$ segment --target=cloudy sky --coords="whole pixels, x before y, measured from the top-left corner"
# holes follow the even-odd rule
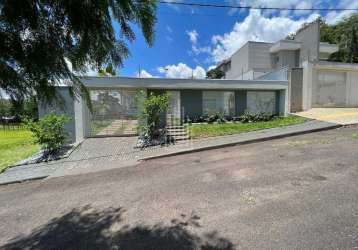
[[[229,56],[249,40],[271,42],[284,38],[287,34],[295,31],[305,22],[312,21],[320,15],[329,23],[334,23],[346,16],[352,15],[353,11],[342,11],[338,12],[330,11],[317,12],[309,11],[271,11],[227,9],[178,6],[159,4],[157,15],[158,20],[155,29],[156,33],[154,46],[149,48],[145,42],[139,30],[134,26],[137,37],[134,43],[129,45],[131,56],[124,62],[124,67],[118,70],[121,76],[137,76],[140,68],[142,77],[157,77],[188,78],[193,75],[197,78],[203,78],[208,69]],[[193,0],[192,2],[255,6],[268,7],[303,8],[358,8],[358,0],[233,0]],[[187,0],[174,0],[178,2]]]

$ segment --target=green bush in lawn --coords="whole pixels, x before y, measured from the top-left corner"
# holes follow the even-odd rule
[[[159,134],[160,126],[160,119],[162,114],[168,110],[170,104],[169,99],[169,95],[168,93],[157,95],[150,93],[148,97],[144,101],[140,115],[140,120],[144,121],[140,126],[140,132],[145,135],[152,139],[158,137],[160,133]]]
[[[60,149],[66,142],[66,138],[68,134],[63,126],[71,119],[65,115],[57,115],[53,112],[41,118],[37,123],[32,120],[26,120],[26,126],[33,134],[36,143],[40,144],[43,149],[50,153],[53,153]]]

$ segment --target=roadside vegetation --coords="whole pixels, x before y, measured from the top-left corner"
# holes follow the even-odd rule
[[[26,129],[22,128],[16,129],[4,129],[0,127],[0,172],[3,172],[7,167],[32,155],[39,151],[40,146],[33,141],[31,132]]]
[[[308,119],[301,117],[292,115],[287,117],[276,117],[271,120],[267,121],[250,122],[246,123],[240,122],[225,123],[221,124],[220,123],[208,124],[192,124],[189,128],[191,138],[203,138],[207,137],[227,135],[236,134],[258,130],[285,126],[303,123]]]
[[[56,115],[53,111],[51,113],[43,117],[37,121],[30,120],[26,120],[26,126],[33,134],[33,140],[40,145],[45,152],[50,155],[56,153],[64,146],[67,140],[68,133],[65,129],[65,124],[69,122],[70,118],[66,115],[62,114],[63,115]]]

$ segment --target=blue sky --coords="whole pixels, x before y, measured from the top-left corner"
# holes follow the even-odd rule
[[[247,41],[252,40],[272,42],[285,37],[285,35],[298,29],[304,22],[314,20],[319,15],[323,16],[330,23],[334,23],[346,16],[350,15],[353,11],[346,11],[337,13],[332,11],[317,13],[306,11],[273,11],[241,10],[177,6],[158,4],[157,21],[155,28],[155,41],[153,47],[148,47],[138,27],[134,26],[137,38],[129,47],[132,56],[125,60],[123,68],[119,69],[119,75],[124,76],[136,76],[140,67],[142,77],[190,77],[192,73],[197,78],[203,77],[207,69],[230,55]],[[243,0],[239,1],[233,0],[214,1],[196,0],[193,2],[227,4],[298,8],[309,8],[313,7],[320,8],[358,8],[358,1],[292,0]]]

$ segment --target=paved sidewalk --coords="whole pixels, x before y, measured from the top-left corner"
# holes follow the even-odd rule
[[[154,147],[142,150],[134,148],[137,138],[132,137],[91,138],[84,141],[68,158],[53,162],[14,167],[9,169],[0,175],[0,184],[12,183],[32,179],[37,179],[49,177],[55,177],[101,171],[109,169],[131,166],[138,164],[140,160],[144,160],[172,155],[180,154],[234,145],[249,143],[277,138],[335,128],[339,126],[337,124],[319,121],[310,121],[302,124],[256,131],[234,135],[213,137],[204,139],[192,140],[181,142],[174,145]]]

